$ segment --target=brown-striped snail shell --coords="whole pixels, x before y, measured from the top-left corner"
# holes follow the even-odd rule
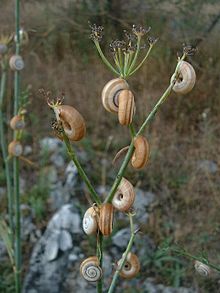
[[[20,115],[15,115],[10,121],[10,127],[14,130],[19,130],[24,129],[25,125],[25,123],[24,118]]]
[[[132,121],[135,109],[134,95],[133,94],[131,91],[126,89],[127,90],[123,90],[119,93],[118,100],[118,117],[120,124],[125,125],[129,125]]]
[[[210,267],[207,265],[201,262],[196,260],[194,265],[195,269],[200,275],[204,277],[208,277],[210,275],[211,271]]]
[[[95,234],[97,232],[98,226],[97,217],[98,219],[98,209],[99,208],[91,206],[85,213],[83,219],[83,228],[84,232],[88,235]]]
[[[102,93],[102,102],[105,109],[110,112],[114,112],[117,113],[118,111],[118,98],[121,91],[129,89],[129,85],[128,84],[125,80],[120,78],[116,78],[108,82],[104,87]]]
[[[13,140],[13,141],[9,143],[8,148],[8,152],[10,156],[13,156],[18,157],[22,155],[23,149],[23,148],[21,144],[19,141]]]
[[[131,163],[132,165],[135,169],[139,169],[143,168],[147,164],[149,156],[149,146],[148,142],[145,137],[144,137],[140,135],[134,139],[134,147],[135,149],[133,155],[131,159]]]
[[[54,110],[56,115],[57,121],[61,121],[65,132],[70,141],[78,141],[82,139],[85,135],[86,131],[86,127],[84,119],[80,113],[73,107],[68,105],[60,105],[54,108]]]
[[[19,71],[23,69],[24,67],[24,62],[21,56],[19,55],[14,55],[10,58],[9,62],[10,68],[15,71]]]
[[[176,93],[185,94],[186,94],[191,91],[195,84],[196,80],[196,74],[194,69],[191,64],[185,61],[181,61],[179,68],[179,79],[178,77],[173,87],[173,89]]]
[[[5,54],[7,52],[7,48],[8,49],[6,44],[0,44],[0,54]]]
[[[127,179],[123,178],[122,178],[121,182],[113,198],[112,203],[115,208],[120,211],[125,212],[129,210],[132,206],[134,202],[135,198],[135,192],[133,186]]]
[[[80,272],[84,279],[90,282],[95,282],[101,279],[102,275],[102,270],[100,266],[99,267],[99,262],[97,256],[93,256],[86,259],[81,263],[80,268]]]
[[[104,236],[108,236],[112,233],[113,225],[113,220],[114,208],[112,204],[110,203],[105,203],[100,206],[99,222],[99,229]]]
[[[125,263],[120,272],[120,276],[123,278],[128,279],[130,279],[136,276],[140,270],[140,263],[138,257],[134,254],[130,252],[129,252],[127,256],[126,262]],[[122,261],[121,259],[118,263],[118,265],[120,265],[120,261]]]

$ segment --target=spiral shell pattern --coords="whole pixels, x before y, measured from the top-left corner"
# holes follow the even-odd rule
[[[125,279],[131,279],[137,275],[140,270],[140,263],[138,257],[134,254],[130,252],[129,251],[126,262],[125,263],[120,272],[120,276]],[[120,264],[121,259],[118,263],[119,266]]]
[[[118,111],[118,105],[119,105],[118,101],[118,97],[121,91],[124,90],[129,89],[129,85],[128,84],[125,80],[120,78],[116,78],[108,82],[104,87],[102,93],[102,102],[105,109],[110,112],[114,112],[117,113]]]
[[[204,277],[208,277],[210,275],[211,271],[210,267],[207,265],[199,261],[195,261],[195,262],[194,266],[196,271],[202,276]]]
[[[24,67],[24,62],[21,56],[19,55],[14,55],[10,58],[9,62],[10,68],[15,71],[19,71],[23,69]]]
[[[86,212],[84,215],[83,220],[83,228],[84,232],[88,235],[95,234],[97,230],[98,226],[97,219],[98,214],[97,213],[97,209],[94,207],[90,207]]]
[[[80,272],[84,279],[90,282],[95,282],[99,280],[102,276],[102,269],[100,268],[98,258],[95,256],[93,256],[86,259],[81,263],[80,268]]]
[[[186,94],[192,90],[195,84],[196,80],[196,74],[194,69],[191,64],[185,61],[181,61],[179,68],[179,74],[180,76],[175,83],[173,87],[173,89],[176,93],[185,94]],[[172,76],[171,80],[173,78]]]
[[[120,211],[125,212],[129,210],[132,206],[134,202],[135,198],[135,194],[133,186],[126,178],[122,178],[121,182],[113,198],[112,203],[115,208]]]

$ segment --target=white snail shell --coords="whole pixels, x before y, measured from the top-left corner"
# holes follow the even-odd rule
[[[25,122],[22,116],[18,115],[15,115],[10,121],[10,127],[14,130],[19,130],[24,129],[25,125]]]
[[[210,275],[211,271],[210,267],[207,265],[201,262],[196,260],[194,265],[195,269],[200,275],[204,277],[208,277]]]
[[[83,219],[83,228],[84,232],[88,235],[94,234],[96,233],[98,228],[98,224],[97,220],[98,214],[97,208],[93,207],[90,207],[85,213]]]
[[[118,98],[119,94],[122,90],[129,89],[129,85],[128,84],[125,80],[120,78],[116,78],[108,82],[104,87],[102,93],[102,102],[105,109],[110,112],[118,112]]]
[[[3,44],[0,44],[0,54],[5,54],[6,53],[8,48],[7,49],[7,45]]]
[[[13,140],[13,141],[9,143],[8,147],[8,151],[9,155],[13,156],[18,157],[22,155],[23,149],[21,143],[19,141]]]
[[[14,55],[10,58],[9,62],[10,68],[15,71],[19,71],[23,69],[24,67],[24,62],[21,56],[19,55]]]
[[[122,178],[121,182],[113,198],[112,203],[115,208],[120,211],[125,212],[129,210],[132,206],[134,202],[135,198],[135,194],[133,186],[126,178]]]
[[[130,252],[129,252],[127,256],[127,259],[121,271],[120,272],[120,276],[125,279],[130,279],[136,276],[140,270],[140,263],[138,257],[134,254]],[[122,261],[121,259],[118,263],[118,265],[120,265],[120,261]]]
[[[95,282],[101,279],[102,275],[102,270],[100,266],[99,267],[99,262],[97,257],[95,256],[93,256],[86,259],[81,263],[80,268],[80,272],[84,279],[90,282]]]
[[[191,91],[195,84],[196,80],[196,74],[194,69],[191,64],[185,61],[181,61],[179,68],[179,70],[180,78],[176,80],[175,85],[174,83],[173,89],[176,93],[185,94],[186,94]]]

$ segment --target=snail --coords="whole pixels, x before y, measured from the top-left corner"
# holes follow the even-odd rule
[[[97,230],[98,226],[97,220],[98,212],[98,208],[93,206],[92,205],[85,213],[83,219],[83,228],[84,232],[88,235],[95,234]]]
[[[6,44],[0,44],[0,54],[5,54],[6,53],[8,49]]]
[[[86,131],[86,128],[84,119],[80,113],[73,107],[68,105],[57,105],[57,106],[53,108],[56,115],[57,121],[61,121],[65,132],[70,141],[78,141],[82,139],[85,135]]]
[[[204,277],[208,277],[210,275],[211,271],[210,267],[207,265],[201,262],[196,260],[194,265],[195,269],[200,275]]]
[[[108,236],[112,233],[113,223],[113,213],[114,213],[113,209],[114,209],[112,204],[110,203],[105,203],[100,206],[99,222],[99,228],[101,232],[104,236]]]
[[[24,67],[24,62],[21,56],[19,55],[14,55],[10,58],[9,62],[10,68],[15,71],[19,71],[23,69]]]
[[[127,90],[129,89],[129,85],[128,84],[125,80],[120,78],[116,78],[108,82],[103,89],[102,94],[102,102],[105,109],[110,112],[114,112],[117,113],[118,111],[118,102],[119,104],[118,97],[122,90]]]
[[[130,252],[129,252],[127,256],[127,258],[125,263],[120,272],[120,276],[125,279],[130,279],[136,276],[140,269],[140,263],[138,257],[134,254]],[[118,265],[119,266],[122,260],[119,260]]]
[[[191,64],[185,61],[181,61],[179,68],[179,79],[178,77],[173,87],[173,89],[176,93],[185,94],[186,94],[191,91],[195,84],[196,80],[196,74],[194,69]],[[172,78],[171,79],[172,81]]]
[[[133,93],[129,90],[123,90],[119,93],[118,98],[118,117],[120,124],[124,125],[128,125],[131,124],[133,117],[135,109],[134,97]]]
[[[140,169],[144,167],[148,161],[149,155],[149,146],[148,142],[145,137],[144,137],[140,135],[134,139],[134,148],[135,148],[131,161],[132,166],[136,169]]]
[[[81,263],[80,268],[80,272],[84,279],[90,282],[95,282],[101,279],[102,275],[102,270],[100,266],[99,267],[99,262],[97,256],[93,256],[86,259]]]
[[[115,208],[120,211],[125,212],[129,210],[132,206],[134,202],[135,198],[135,194],[133,186],[127,179],[123,178],[122,178],[121,182],[113,198],[112,203]]]
[[[15,115],[10,121],[10,127],[14,130],[19,130],[24,129],[25,125],[25,123],[23,117],[20,115]]]
[[[9,143],[8,148],[8,152],[10,156],[14,156],[17,157],[21,156],[21,155],[23,151],[23,149],[21,143],[19,141],[13,140],[13,141]]]

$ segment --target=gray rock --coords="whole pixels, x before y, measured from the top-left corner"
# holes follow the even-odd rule
[[[51,155],[50,160],[51,163],[53,163],[53,165],[60,169],[64,167],[65,163],[64,159],[62,155],[56,152],[55,153]]]
[[[119,230],[112,238],[112,243],[116,246],[123,249],[126,248],[130,237],[130,228],[126,228]]]
[[[26,145],[24,148],[23,154],[24,156],[28,156],[28,155],[32,154],[33,150],[31,146],[30,145]]]
[[[140,189],[135,188],[136,196],[134,204],[134,208],[136,213],[135,217],[139,222],[143,222],[146,223],[148,219],[149,215],[146,210],[150,207],[151,204],[155,201],[156,197],[154,193],[150,192],[146,192]]]
[[[73,190],[77,183],[78,173],[77,169],[74,163],[71,160],[67,166],[65,172],[65,177],[66,179],[65,184],[64,186],[66,190],[71,191]]]
[[[48,137],[41,139],[39,143],[40,145],[41,151],[46,151],[50,153],[52,153],[59,152],[62,148],[62,143],[59,139],[50,137]]]
[[[218,171],[218,167],[217,163],[213,162],[215,161],[207,160],[200,160],[197,165],[198,165],[198,169],[208,173],[213,174],[217,172]]]
[[[35,246],[31,257],[29,270],[25,279],[23,292],[26,293],[34,292],[41,293],[58,293],[63,292],[62,287],[67,276],[69,256],[71,252],[71,249],[74,245],[73,240],[81,229],[80,228],[80,218],[76,209],[70,205],[64,205],[52,218],[49,223],[45,232]]]

